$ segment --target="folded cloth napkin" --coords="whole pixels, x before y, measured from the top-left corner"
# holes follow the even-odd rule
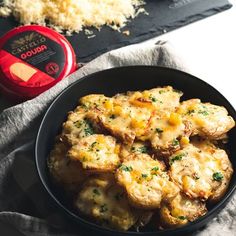
[[[160,41],[156,43],[133,45],[106,53],[86,65],[65,79],[49,90],[34,99],[4,110],[0,115],[0,222],[4,222],[14,228],[22,235],[32,236],[51,235],[56,236],[73,235],[88,235],[92,233],[75,224],[74,224],[60,213],[51,203],[38,178],[34,162],[34,142],[40,122],[45,111],[54,98],[65,88],[70,84],[84,76],[97,71],[119,66],[138,65],[158,65],[188,71],[186,64],[181,61],[174,50],[169,43]],[[234,197],[223,211],[203,229],[195,234],[201,236],[216,235],[236,235],[236,193]]]

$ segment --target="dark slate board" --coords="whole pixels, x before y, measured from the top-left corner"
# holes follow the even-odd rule
[[[96,37],[88,39],[86,35],[82,32],[66,38],[68,38],[75,50],[78,62],[87,62],[105,52],[119,47],[143,41],[180,27],[230,8],[232,5],[226,0],[146,0],[147,4],[145,8],[149,14],[148,16],[141,14],[124,28],[122,30],[130,30],[130,37],[113,30],[108,27],[103,27],[100,32],[94,30]],[[0,36],[9,30],[18,25],[14,19],[10,18],[5,19],[0,17]]]

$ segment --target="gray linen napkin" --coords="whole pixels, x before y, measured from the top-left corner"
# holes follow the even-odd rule
[[[174,68],[187,71],[187,65],[180,60],[175,51],[167,42],[160,41],[155,44],[140,44],[130,46],[109,52],[99,57],[86,65],[76,72],[36,98],[5,110],[0,115],[0,221],[5,223],[16,229],[23,234],[29,236],[36,236],[47,235],[51,236],[78,235],[90,235],[82,227],[74,224],[62,215],[51,203],[46,193],[40,183],[36,171],[34,161],[34,142],[40,122],[45,111],[48,106],[59,93],[70,84],[84,76],[100,70],[119,66],[136,65],[157,65]],[[221,213],[203,229],[195,234],[200,236],[235,235],[236,229],[236,193],[233,199]]]

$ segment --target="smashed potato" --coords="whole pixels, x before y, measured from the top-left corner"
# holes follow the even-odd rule
[[[163,114],[160,116],[155,115],[151,117],[149,124],[143,136],[142,137],[143,140],[149,140],[153,149],[160,155],[165,156],[171,155],[173,152],[178,150],[181,148],[181,144],[180,140],[184,137],[188,139],[190,135],[190,123],[186,121],[184,122],[179,114],[175,113],[171,113],[169,114]]]
[[[112,136],[107,136],[100,134],[95,134],[87,137],[81,138],[76,145],[72,146],[72,147],[68,152],[68,157],[73,160],[77,160],[81,163],[83,168],[89,170],[96,172],[112,171],[119,165],[120,161],[118,154],[119,150],[119,146],[116,141]]]
[[[182,92],[174,89],[170,86],[166,86],[166,87],[155,88],[150,90],[146,90],[142,92],[128,92],[129,97],[130,95],[130,100],[131,104],[132,104],[139,107],[145,107],[153,109],[155,109],[158,114],[160,114],[168,112],[173,112],[179,106],[180,98],[183,94]]]
[[[222,198],[226,192],[233,174],[233,168],[226,152],[222,147],[227,141],[227,132],[235,126],[235,122],[224,107],[202,102],[198,99],[179,101],[183,93],[169,86],[165,86],[142,91],[131,91],[110,97],[100,94],[90,94],[79,99],[79,104],[74,111],[69,112],[67,120],[63,123],[62,132],[57,139],[48,159],[48,164],[50,175],[55,182],[64,188],[78,212],[94,222],[105,227],[123,231],[129,230],[138,231],[150,223],[151,227],[155,226],[160,229],[181,227],[203,216],[207,211],[208,203],[214,204]]]
[[[77,191],[78,187],[84,181],[88,174],[84,172],[81,165],[78,161],[73,161],[67,158],[66,156],[68,149],[68,147],[58,139],[54,147],[50,154],[50,158],[48,160],[48,167],[53,179],[56,183],[61,185],[68,191],[73,191],[71,192]]]
[[[207,211],[207,209],[205,203],[200,201],[201,200],[192,199],[180,193],[173,199],[163,204],[160,209],[160,215],[161,223],[162,227],[169,228],[174,228],[182,226],[188,223],[193,221],[201,216],[203,216]]]
[[[127,192],[130,203],[134,206],[138,208],[145,209],[152,209],[159,208],[162,201],[174,197],[178,193],[179,189],[173,183],[169,181],[169,177],[166,172],[163,172],[164,168],[161,162],[152,159],[149,155],[145,154],[140,154],[134,156],[128,160],[124,161],[121,166],[117,170],[116,175],[118,183],[123,186],[124,186]]]
[[[138,218],[138,214],[133,211],[130,207],[128,203],[127,198],[123,189],[112,182],[112,180],[106,177],[92,177],[86,181],[75,202],[75,206],[83,213],[88,216],[92,217],[102,224],[103,226],[121,230],[127,230],[137,222]]]
[[[169,173],[171,178],[181,189],[187,195],[193,198],[197,198],[201,200],[207,200],[208,198],[213,200],[220,199],[224,194],[230,181],[233,171],[232,166],[225,151],[216,147],[208,141],[201,141],[196,144],[190,144],[181,150],[175,153],[169,158],[170,168]]]
[[[82,138],[86,137],[90,135],[94,134],[95,131],[94,128],[91,123],[86,117],[86,108],[80,106],[78,107],[77,107],[75,111],[69,113],[67,121],[63,124],[62,137],[69,145],[73,145],[76,144],[79,139]]]
[[[192,129],[192,135],[198,135],[206,138],[213,139],[219,139],[232,128],[235,126],[235,122],[231,116],[229,116],[227,111],[224,107],[215,105],[208,103],[203,103],[198,99],[191,99],[183,102],[178,109],[178,113],[180,113],[183,117],[183,119],[187,120],[191,123]]]

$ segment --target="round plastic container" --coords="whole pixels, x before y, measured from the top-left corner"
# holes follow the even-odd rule
[[[14,29],[6,33],[0,40],[0,88],[2,93],[18,102],[33,98],[50,88],[74,71],[76,70],[76,59],[74,51],[72,47],[65,37],[51,29],[46,27],[35,25],[31,25],[29,26],[22,26]]]

